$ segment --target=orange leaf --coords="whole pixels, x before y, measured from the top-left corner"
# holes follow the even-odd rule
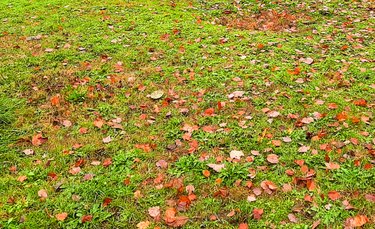
[[[341,198],[341,194],[339,192],[335,191],[330,191],[329,193],[328,191],[328,196],[332,201],[333,199],[333,201],[338,199]]]
[[[363,99],[360,99],[353,101],[354,105],[359,106],[366,107],[367,103],[367,101]]]
[[[239,224],[239,225],[238,229],[248,229],[249,228],[247,223],[243,223]]]
[[[206,170],[203,170],[202,173],[207,179],[210,175],[210,171]]]
[[[56,95],[54,96],[50,99],[50,101],[52,106],[59,106],[60,102],[60,95]]]
[[[68,214],[65,212],[57,214],[55,216],[58,221],[63,221],[67,218]]]
[[[346,113],[347,112],[342,112],[336,115],[336,119],[341,122],[342,121],[343,121],[347,120],[348,116]]]
[[[209,108],[205,110],[204,113],[205,116],[213,116],[214,114],[214,108]]]
[[[345,223],[345,226],[350,227],[360,227],[367,223],[370,220],[366,217],[368,216],[362,215],[358,215],[347,219]]]

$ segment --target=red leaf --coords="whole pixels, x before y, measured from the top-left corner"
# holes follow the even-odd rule
[[[107,197],[106,197],[103,202],[103,207],[105,207],[109,205],[112,201],[112,199]]]
[[[264,212],[264,210],[263,209],[259,209],[255,208],[253,211],[253,218],[256,220],[260,220],[262,216],[262,215]]]
[[[92,221],[93,216],[91,215],[84,215],[83,217],[82,215],[81,222],[83,223]]]

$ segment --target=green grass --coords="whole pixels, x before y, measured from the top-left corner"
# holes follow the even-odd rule
[[[250,228],[280,227],[285,228],[309,228],[317,219],[321,221],[319,228],[342,228],[348,218],[365,214],[370,221],[363,228],[370,228],[375,222],[375,204],[365,199],[365,194],[375,194],[374,151],[375,125],[373,108],[375,103],[374,68],[372,61],[375,52],[373,28],[375,20],[368,15],[372,3],[365,1],[346,1],[338,0],[322,3],[294,0],[280,2],[244,0],[237,5],[228,0],[218,1],[193,0],[173,1],[166,0],[156,1],[88,0],[83,2],[68,0],[15,1],[3,0],[0,4],[0,161],[0,228],[136,228],[139,222],[150,221],[150,227],[168,228],[163,216],[167,208],[174,207],[181,196],[187,196],[186,185],[194,185],[196,198],[186,210],[176,213],[190,218],[183,228],[237,228],[240,223],[247,223]],[[309,190],[294,180],[306,176],[294,160],[303,160],[308,169],[314,170],[315,189]],[[279,188],[271,194],[263,193],[253,202],[247,202],[247,197],[266,180],[272,181]],[[258,18],[254,29],[241,29],[236,22]],[[40,146],[33,145],[31,140],[38,132],[49,139]],[[233,150],[242,150],[245,156],[239,161],[230,161],[229,154]],[[161,218],[155,221],[148,213],[148,208],[161,207]],[[284,10],[295,17],[291,23],[287,17],[264,14],[268,9],[281,14]],[[321,118],[303,126],[299,121],[305,117],[313,117],[320,114]],[[209,163],[226,164],[222,172],[216,172],[208,167]],[[157,90],[164,90],[164,96],[157,101],[147,96]],[[265,209],[261,219],[255,220],[252,213],[255,208]],[[267,154],[279,155],[279,164],[269,164]],[[293,141],[276,146],[271,142],[289,136]],[[341,198],[334,201],[327,197],[329,191],[339,191]],[[243,98],[229,99],[228,95],[236,91],[244,91]],[[340,165],[338,170],[326,170],[327,160]],[[272,119],[264,112],[265,107],[281,114]],[[183,128],[186,124],[198,127],[188,136]],[[64,221],[57,221],[56,215],[65,212],[69,215]],[[49,196],[41,200],[37,192],[44,188]],[[86,215],[93,215],[91,222],[82,223],[81,218]],[[282,192],[283,184],[291,184],[292,192]],[[342,121],[335,119],[344,110],[348,117]],[[106,123],[100,128],[94,126],[94,120],[102,120]],[[169,163],[165,169],[156,165],[161,159]],[[354,208],[346,211],[343,200],[348,200]],[[302,146],[310,146],[310,151],[303,153],[297,151]],[[315,61],[311,64],[303,63],[300,59],[309,57]],[[287,214],[294,214],[299,221],[291,223]],[[365,107],[354,104],[359,99],[367,100]],[[214,116],[204,115],[208,108],[214,108]],[[34,154],[25,156],[24,149],[34,149]],[[73,167],[81,167],[76,175],[70,172]],[[84,180],[86,174],[95,174],[91,180]],[[121,118],[121,127],[116,128],[116,118]],[[60,98],[57,106],[51,102],[54,97]],[[104,206],[104,198],[111,198],[112,202]],[[336,103],[337,109],[329,109],[329,103]],[[102,139],[109,136],[113,139],[105,144]],[[305,201],[306,194],[313,198],[312,202]],[[297,66],[301,71],[297,74],[291,74]],[[295,32],[286,31],[292,26],[297,27]],[[210,170],[209,178],[204,175],[203,170]],[[226,190],[227,195],[221,196],[219,190]],[[110,158],[113,164],[102,166]],[[245,185],[250,181],[254,184],[250,189]],[[294,170],[294,175],[287,175],[287,170]],[[290,114],[298,115],[297,119],[289,118]],[[64,126],[67,119],[73,124]],[[227,216],[234,209],[235,215]],[[254,149],[260,155],[253,156]]]

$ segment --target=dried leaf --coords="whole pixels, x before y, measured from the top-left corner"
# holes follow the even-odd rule
[[[222,169],[225,168],[225,164],[207,164],[207,166],[211,168],[215,171],[217,172],[221,172]]]
[[[57,214],[55,216],[58,221],[63,221],[67,218],[68,214],[65,212]]]
[[[148,210],[148,212],[151,217],[156,218],[160,216],[160,207],[158,206],[154,207],[150,207]]]
[[[153,92],[152,92],[150,96],[151,98],[155,100],[159,99],[163,97],[164,93],[162,90],[158,90]]]
[[[277,164],[279,162],[279,158],[278,155],[274,154],[269,154],[267,157],[267,161],[273,164]]]
[[[243,155],[244,157],[244,153],[242,151],[232,150],[230,153],[230,158],[235,159],[240,159]]]
[[[256,220],[260,220],[264,212],[264,211],[263,209],[259,209],[255,208],[253,211],[253,218]]]
[[[47,198],[48,196],[47,191],[44,189],[42,189],[38,191],[38,196],[43,199]]]

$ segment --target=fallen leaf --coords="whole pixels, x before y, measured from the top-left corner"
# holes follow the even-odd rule
[[[17,179],[17,181],[22,182],[26,180],[27,178],[27,176],[21,175],[23,176],[19,176]]]
[[[267,161],[273,164],[277,164],[279,162],[279,158],[278,155],[274,154],[269,154],[267,157]]]
[[[64,212],[62,213],[56,214],[55,216],[58,221],[63,221],[67,218],[68,214],[69,213]]]
[[[210,171],[206,170],[203,170],[202,173],[207,179],[210,175]]]
[[[366,200],[371,202],[375,203],[375,195],[373,194],[366,194],[365,197]]]
[[[148,212],[151,217],[156,218],[160,216],[160,207],[158,206],[154,207],[150,207],[148,210]]]
[[[243,155],[244,157],[244,153],[242,151],[232,150],[230,153],[230,158],[235,159],[240,159]]]
[[[112,139],[109,135],[108,137],[106,137],[102,139],[103,143],[109,143],[113,140]]]
[[[354,101],[353,102],[354,105],[359,106],[366,107],[367,105],[367,101],[363,99],[359,99]]]
[[[306,64],[311,65],[314,61],[312,58],[308,57],[306,58],[301,58],[300,61]]]
[[[167,168],[168,167],[168,163],[164,160],[159,160],[156,164],[157,167],[163,168]]]
[[[68,120],[63,120],[62,125],[65,127],[71,127],[72,126],[72,122]]]
[[[288,218],[290,222],[297,223],[298,221],[297,217],[295,215],[290,213],[289,215],[288,213]]]
[[[150,96],[151,98],[155,100],[159,99],[163,97],[164,93],[162,90],[158,90],[153,92],[152,92]]]
[[[104,124],[104,121],[101,119],[97,119],[93,122],[94,124],[94,126],[100,129],[100,127],[101,129]]]
[[[38,191],[38,196],[43,199],[47,198],[48,196],[47,191],[44,189],[42,189]]]
[[[107,158],[105,159],[104,159],[103,163],[103,167],[107,167],[112,164],[112,158]]]
[[[248,229],[249,228],[247,223],[240,223],[238,229]]]
[[[332,170],[341,168],[340,167],[340,165],[332,162],[327,162],[329,163],[325,163],[327,169]]]
[[[108,197],[104,198],[102,206],[105,207],[109,205],[112,201],[112,199]]]
[[[83,217],[82,215],[81,222],[83,223],[92,221],[93,216],[91,215],[84,215]]]
[[[23,150],[23,153],[26,155],[33,155],[34,154],[34,150],[30,149],[27,149]]]
[[[256,220],[260,220],[264,212],[264,211],[263,209],[259,209],[255,208],[253,211],[253,218]]]
[[[144,221],[140,222],[136,225],[138,229],[147,229],[149,227],[150,223],[149,221]]]
[[[229,99],[235,98],[239,98],[243,97],[243,96],[245,92],[243,91],[235,91],[230,94],[228,96]]]
[[[305,124],[309,124],[315,121],[314,120],[312,117],[304,117],[306,118],[302,118],[301,122]]]
[[[277,111],[271,111],[267,113],[267,116],[271,118],[275,118],[279,116],[281,114]]]
[[[247,199],[248,202],[252,202],[256,201],[256,196],[253,194],[252,194],[248,196]]]
[[[368,222],[369,222],[369,218],[368,220],[367,216],[363,215],[357,215],[353,217],[347,219],[345,223],[345,226],[351,228],[356,227],[360,227],[362,226]]]
[[[207,166],[211,168],[215,171],[217,172],[221,172],[222,169],[225,168],[225,164],[207,164]]]
[[[74,175],[78,174],[81,170],[81,168],[79,167],[74,167],[70,169],[69,172],[70,174]]]
[[[59,106],[60,102],[60,95],[54,95],[56,96],[51,97],[50,101],[52,106]]]
[[[339,192],[335,191],[329,191],[328,193],[328,197],[332,200],[334,201],[340,198],[341,198],[341,194]]]
[[[32,144],[35,146],[39,146],[45,143],[48,139],[49,138],[44,138],[41,133],[39,133],[35,135],[32,138]]]
[[[308,146],[301,146],[300,148],[299,146],[298,152],[303,153],[308,152],[309,149],[310,151],[310,147]]]
[[[95,174],[85,174],[83,179],[86,181],[89,180],[93,179],[94,175]]]
[[[227,217],[231,217],[235,215],[236,212],[233,210],[231,210],[227,215]]]

